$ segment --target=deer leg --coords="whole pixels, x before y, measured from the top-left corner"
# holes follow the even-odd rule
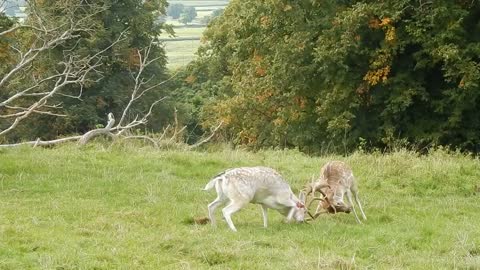
[[[267,206],[261,205],[262,211],[263,220],[264,228],[267,228],[267,216],[268,218],[267,213],[267,209],[269,208],[265,207]]]
[[[352,195],[350,190],[348,190],[346,196],[347,194],[347,199],[352,208],[353,211],[356,219],[358,223],[362,223],[358,217],[357,213],[356,212],[354,204],[352,202]]]
[[[223,215],[227,223],[231,230],[232,230],[235,232],[237,231],[235,227],[231,218],[231,215],[240,210],[243,206],[243,204],[235,202],[232,201],[231,203],[224,208],[222,209]]]
[[[286,219],[288,223],[289,222],[292,220],[295,210],[295,207],[291,207],[291,209],[290,209]]]
[[[209,218],[211,222],[212,226],[216,227],[216,222],[214,212],[218,206],[219,206],[227,199],[223,192],[223,191],[219,185],[216,185],[217,197],[215,200],[208,205],[208,210]]]
[[[358,205],[361,212],[362,216],[364,220],[367,220],[367,218],[362,208],[362,207],[358,194],[358,190],[354,189],[352,189],[352,192],[354,196],[354,198]]]
[[[209,218],[211,222],[212,226],[216,227],[216,221],[215,217],[214,212],[218,206],[220,206],[223,202],[224,204],[224,198],[218,197],[215,200],[208,205]]]

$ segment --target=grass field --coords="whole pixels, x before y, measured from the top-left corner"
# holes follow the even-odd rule
[[[177,37],[201,37],[202,34],[206,27],[175,27],[174,30]]]
[[[50,149],[33,149],[27,148],[0,150],[0,269],[480,269],[480,160],[439,150],[423,157],[406,151],[398,151],[389,155],[356,153],[350,156],[309,157],[294,151],[265,151],[254,153],[230,150],[206,152],[160,151],[149,148],[117,148],[107,149],[93,143],[83,150],[73,145]],[[269,228],[263,229],[260,207],[252,205],[232,216],[239,233],[230,232],[225,222],[220,222],[217,230],[208,225],[194,225],[191,221],[192,217],[206,215],[206,205],[215,198],[215,192],[200,191],[211,177],[227,168],[248,165],[265,165],[275,168],[282,173],[295,190],[299,188],[315,174],[325,162],[333,159],[346,160],[352,167],[359,183],[360,194],[368,219],[364,225],[357,224],[352,214],[325,215],[310,224],[286,224],[279,213],[269,211]],[[216,214],[219,221],[221,211]]]
[[[203,17],[210,16],[215,9],[223,9],[228,3],[228,1],[168,1],[172,4],[177,2],[188,6],[194,6],[197,10],[197,17],[192,23],[197,25],[185,25],[177,20],[170,18],[167,19],[166,23],[173,26],[176,35],[175,38],[170,38],[167,34],[163,34],[161,37],[164,43],[168,60],[167,68],[171,69],[175,69],[186,65],[195,58],[195,53],[200,45],[200,39],[206,27],[198,27]],[[174,40],[177,39],[181,39],[183,38],[193,38],[197,40]]]
[[[165,49],[167,54],[168,60],[167,68],[174,69],[186,65],[194,59],[196,51],[200,45],[200,40],[177,40],[165,42]]]
[[[182,40],[168,39],[168,35],[163,36],[161,37],[166,39],[164,42],[165,46],[165,50],[168,58],[168,62],[167,67],[173,69],[186,65],[194,59],[196,51],[200,45],[200,38],[202,34],[206,27],[177,27],[173,30],[175,30],[176,38],[199,38],[196,40]]]

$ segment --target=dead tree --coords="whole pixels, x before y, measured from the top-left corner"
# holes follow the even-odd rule
[[[58,112],[62,105],[51,103],[52,97],[59,95],[74,98],[80,98],[84,85],[98,79],[92,79],[91,72],[100,75],[97,69],[101,64],[102,54],[123,39],[123,33],[115,41],[105,48],[91,55],[83,56],[74,53],[75,43],[81,39],[81,35],[88,35],[96,31],[91,18],[105,9],[101,7],[84,3],[77,5],[70,3],[61,7],[61,16],[56,16],[49,14],[38,8],[34,1],[27,1],[29,14],[25,22],[15,24],[11,27],[0,32],[0,38],[12,37],[14,41],[8,43],[8,52],[12,60],[5,64],[0,74],[0,136],[7,134],[16,128],[22,121],[35,114],[44,114],[56,116],[66,116]],[[33,68],[35,60],[39,59],[48,52],[67,43],[73,43],[72,48],[63,50],[63,59],[56,66],[47,72],[34,72]],[[72,85],[77,85],[78,93],[74,95],[65,92],[66,87]],[[27,41],[15,37],[27,33],[32,37]]]
[[[98,136],[108,136],[114,138],[148,138],[145,136],[130,136],[127,131],[146,124],[155,106],[167,97],[163,97],[151,102],[147,111],[141,114],[132,115],[131,108],[143,97],[150,91],[159,87],[163,84],[172,79],[175,75],[166,80],[156,83],[151,83],[153,78],[145,78],[145,71],[149,66],[159,60],[159,58],[151,58],[151,52],[154,44],[150,43],[148,47],[138,51],[138,67],[136,71],[132,71],[131,75],[134,82],[129,101],[123,110],[120,119],[116,122],[113,113],[109,113],[108,117],[108,121],[105,127],[91,130],[82,135],[68,137],[60,139],[45,141],[38,140],[14,144],[8,144],[0,145],[0,147],[10,147],[24,145],[40,146],[57,144],[69,141],[78,141],[79,145],[85,145],[92,139]],[[148,140],[154,140],[150,138]]]

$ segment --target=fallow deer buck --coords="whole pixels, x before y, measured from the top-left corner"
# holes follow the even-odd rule
[[[324,165],[321,170],[319,179],[318,179],[305,187],[304,191],[307,195],[312,194],[313,198],[309,205],[310,206],[313,201],[318,200],[320,201],[314,215],[312,215],[308,212],[312,219],[317,218],[323,210],[333,213],[340,212],[344,212],[349,213],[352,209],[358,223],[362,223],[358,217],[352,199],[352,195],[358,205],[364,220],[367,219],[362,207],[358,194],[358,188],[352,171],[346,163],[339,161],[331,161]],[[315,192],[320,192],[323,196],[323,198],[315,197]],[[350,205],[349,206],[345,204],[343,198],[345,194]]]
[[[267,227],[267,209],[271,208],[276,210],[286,217],[288,222],[293,218],[298,222],[303,222],[305,215],[305,194],[301,192],[298,199],[294,194],[288,184],[279,173],[270,168],[264,167],[242,167],[227,170],[214,177],[205,187],[204,190],[209,190],[215,187],[217,194],[217,198],[212,202],[208,206],[209,217],[213,226],[216,226],[214,214],[215,209],[223,203],[229,201],[229,204],[222,210],[223,215],[231,230],[237,231],[230,216],[244,207],[249,203],[260,204],[262,208],[264,227]]]

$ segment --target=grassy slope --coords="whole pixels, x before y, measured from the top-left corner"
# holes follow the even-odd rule
[[[349,269],[353,268],[390,269],[427,269],[480,268],[480,196],[475,193],[475,185],[480,184],[480,160],[458,155],[453,155],[438,151],[427,156],[419,157],[407,152],[399,152],[388,155],[373,155],[355,154],[346,158],[338,157],[311,158],[293,151],[248,153],[241,151],[226,151],[213,153],[116,149],[108,151],[93,147],[82,150],[72,146],[53,149],[14,149],[0,152],[0,269],[269,269]],[[359,181],[360,194],[369,220],[363,225],[356,224],[352,214],[326,215],[311,224],[285,224],[278,213],[271,211],[269,215],[270,228],[262,228],[261,212],[258,206],[253,205],[232,216],[239,233],[231,233],[223,221],[216,230],[208,226],[189,224],[190,217],[206,215],[206,204],[215,198],[214,192],[202,192],[202,188],[212,176],[228,167],[263,164],[278,169],[297,189],[319,171],[320,166],[330,159],[345,159],[352,167]]]

